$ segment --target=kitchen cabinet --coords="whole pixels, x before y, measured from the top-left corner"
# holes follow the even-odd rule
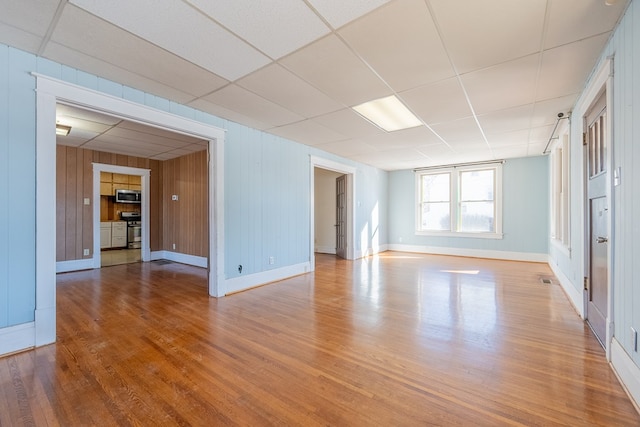
[[[118,247],[127,247],[127,225],[126,221],[115,221],[111,223],[112,228],[111,233],[111,247],[117,248]]]
[[[141,177],[136,175],[129,175],[116,173],[102,172],[100,174],[100,196],[114,196],[116,190],[118,189],[141,190]]]
[[[111,248],[112,232],[112,227],[111,222],[100,222],[100,249]]]
[[[113,182],[113,174],[108,172],[100,172],[100,196],[114,196],[114,190],[112,182]]]

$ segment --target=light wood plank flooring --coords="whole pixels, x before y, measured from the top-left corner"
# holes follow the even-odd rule
[[[58,343],[0,359],[0,426],[173,425],[287,425],[378,426],[440,425],[489,426],[512,425],[541,426],[640,425],[640,418],[606,362],[603,350],[569,303],[558,284],[542,284],[540,278],[553,277],[547,265],[389,252],[352,263],[325,254],[317,257],[317,272],[218,299],[207,297],[205,270],[174,263],[139,263],[58,275]]]

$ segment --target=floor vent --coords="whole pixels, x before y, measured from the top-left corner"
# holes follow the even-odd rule
[[[541,277],[540,280],[540,281],[542,284],[551,285],[553,283],[551,279],[545,277]]]

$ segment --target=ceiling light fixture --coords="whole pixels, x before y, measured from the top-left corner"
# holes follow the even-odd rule
[[[610,6],[614,5],[619,1],[617,0],[605,0],[605,5]]]
[[[71,126],[62,125],[60,124],[56,124],[56,135],[66,136],[70,133],[71,127]]]
[[[356,112],[380,128],[388,132],[415,127],[424,124],[394,95],[367,102],[353,107]]]

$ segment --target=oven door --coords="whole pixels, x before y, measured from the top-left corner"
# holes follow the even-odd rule
[[[141,224],[129,224],[127,228],[128,230],[127,237],[128,248],[141,248],[142,237],[141,234]]]

